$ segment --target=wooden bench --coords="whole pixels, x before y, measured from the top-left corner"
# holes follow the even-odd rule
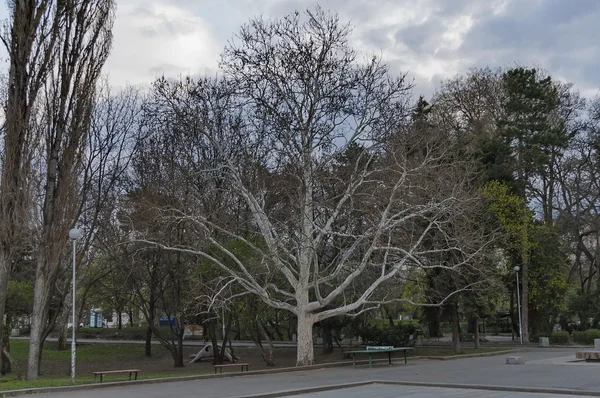
[[[103,376],[109,374],[129,374],[129,379],[130,381],[132,377],[132,373],[134,376],[134,380],[138,380],[137,379],[138,372],[142,371],[138,369],[128,369],[126,370],[118,370],[104,371],[92,372],[93,375],[94,373],[94,381],[95,383],[98,375],[100,376],[100,382],[104,381],[103,380]]]
[[[367,354],[369,357],[369,367],[372,368],[372,355],[379,353],[387,353],[388,357],[389,365],[392,365],[392,352],[403,351],[404,353],[404,360],[407,365],[407,350],[413,350],[413,347],[404,347],[382,346],[367,346],[365,350],[348,351],[347,354],[352,354],[353,366],[357,365],[356,364],[355,359],[356,355],[363,354]]]
[[[244,372],[244,367],[248,373],[249,369],[249,363],[233,363],[231,364],[226,364],[214,365],[214,371],[216,375],[218,370],[221,375],[222,373],[223,368],[236,367],[240,366],[241,372]]]

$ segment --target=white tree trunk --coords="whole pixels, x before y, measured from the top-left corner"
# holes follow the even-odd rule
[[[300,312],[297,316],[298,323],[297,328],[297,366],[305,366],[312,365],[314,361],[313,332],[314,318],[312,314]]]

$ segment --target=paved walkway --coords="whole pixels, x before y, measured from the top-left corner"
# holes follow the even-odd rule
[[[355,368],[349,367],[266,375],[251,375],[242,377],[211,379],[144,385],[134,385],[115,388],[107,388],[41,395],[42,398],[74,397],[99,398],[116,396],[126,398],[162,398],[170,396],[181,398],[197,398],[240,397],[276,391],[300,390],[312,387],[334,385],[376,380],[383,381],[411,381],[415,382],[503,386],[567,389],[591,391],[600,391],[600,364],[587,364],[587,366],[564,366],[562,361],[555,363],[546,360],[574,355],[575,349],[536,349],[519,354],[528,362],[524,365],[505,365],[505,355],[443,361],[409,360],[409,365],[391,366],[376,366],[372,369],[362,366]],[[482,396],[491,396],[487,390]],[[414,395],[424,397],[429,395]]]

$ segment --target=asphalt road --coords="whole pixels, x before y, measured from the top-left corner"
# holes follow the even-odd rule
[[[320,386],[326,386],[378,380],[383,381],[410,381],[415,382],[502,386],[506,388],[523,387],[567,389],[586,391],[600,391],[600,364],[581,364],[577,366],[560,365],[554,358],[563,358],[570,355],[574,356],[575,349],[536,349],[518,354],[528,361],[523,365],[505,365],[505,355],[444,361],[410,360],[408,365],[392,366],[376,366],[371,369],[362,366],[355,368],[347,367],[264,375],[253,375],[231,378],[206,379],[155,384],[136,385],[39,395],[43,398],[74,397],[97,398],[111,397],[134,398],[162,398],[166,397],[193,398],[200,396],[204,398],[243,397],[277,391],[291,391]],[[411,390],[414,397],[445,396],[440,394],[452,394],[457,393],[456,389],[438,390],[420,389]],[[461,396],[501,396],[522,397],[513,393],[506,395],[492,395],[492,391],[479,391],[478,395],[457,395]],[[400,388],[396,396],[406,396]],[[377,393],[365,393],[369,397],[378,396]],[[359,394],[364,390],[353,390]]]
[[[478,398],[482,397],[491,398],[542,398],[538,393],[520,393],[512,391],[487,391],[467,389],[403,386],[394,386],[378,384],[372,385],[331,391],[287,396],[290,398],[370,398],[376,397],[379,398],[443,398]],[[542,396],[552,398],[573,398],[573,395],[545,394]]]

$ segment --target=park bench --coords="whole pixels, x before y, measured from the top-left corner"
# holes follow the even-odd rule
[[[346,354],[352,354],[353,366],[357,365],[355,359],[356,355],[365,354],[369,355],[369,367],[372,368],[372,355],[380,353],[387,353],[388,355],[389,365],[392,365],[392,352],[403,351],[404,355],[405,364],[407,364],[407,351],[414,349],[411,347],[404,347],[382,346],[368,346],[363,350],[350,351]]]
[[[100,376],[100,382],[104,381],[103,380],[103,376],[109,374],[129,374],[129,379],[130,381],[133,373],[134,377],[134,380],[138,380],[137,379],[138,372],[142,371],[138,369],[129,369],[125,370],[120,370],[102,371],[92,372],[93,375],[94,373],[94,381],[95,383],[98,375]]]
[[[244,372],[244,367],[248,373],[249,369],[249,363],[233,363],[231,364],[226,364],[214,365],[214,370],[216,375],[217,373],[217,369],[222,375],[223,368],[236,367],[240,366],[241,372]]]

